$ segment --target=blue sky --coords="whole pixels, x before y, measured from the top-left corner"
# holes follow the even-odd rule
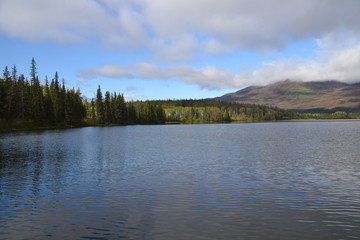
[[[94,97],[97,86],[101,85],[103,92],[108,91],[124,93],[128,100],[203,98],[220,96],[250,85],[264,85],[287,79],[299,81],[316,81],[335,80],[352,83],[360,81],[360,19],[358,15],[360,1],[356,0],[266,0],[200,0],[196,1],[184,0],[134,0],[130,1],[118,0],[30,0],[0,0],[0,68],[11,67],[15,64],[20,72],[28,76],[31,58],[36,58],[40,80],[47,76],[50,80],[57,71],[68,87],[80,87],[83,94],[90,98]]]

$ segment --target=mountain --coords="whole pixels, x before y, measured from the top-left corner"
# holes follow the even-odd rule
[[[360,112],[360,83],[350,84],[333,81],[317,82],[299,82],[287,80],[264,86],[252,86],[238,91],[234,93],[230,93],[214,99],[217,101],[231,102],[248,103],[275,106],[284,109],[293,110],[298,112],[327,113],[338,111],[355,112]]]

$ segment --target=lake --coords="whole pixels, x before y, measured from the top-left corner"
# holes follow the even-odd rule
[[[0,239],[211,239],[360,239],[360,120],[347,121],[300,121],[239,124],[160,125],[146,126],[92,127],[74,129],[0,134]]]

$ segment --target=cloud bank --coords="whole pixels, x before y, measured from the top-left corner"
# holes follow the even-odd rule
[[[163,68],[153,64],[145,63],[124,66],[115,64],[104,65],[96,69],[82,70],[81,77],[88,79],[99,77],[103,77],[125,79],[140,79],[149,80],[153,79],[168,80],[177,80],[196,85],[206,89],[217,89],[238,88],[249,85],[264,85],[287,79],[298,81],[321,81],[334,80],[351,83],[360,82],[360,45],[330,52],[324,50],[315,60],[295,62],[290,60],[284,60],[272,62],[266,62],[262,63],[263,69],[257,70],[247,73],[242,72],[234,73],[224,69],[213,66],[209,66],[202,68],[196,68],[183,65],[179,66]]]
[[[288,43],[321,36],[327,33],[349,30],[360,34],[360,20],[358,13],[360,6],[360,1],[356,0],[339,1],[335,0],[295,0],[291,1],[283,0],[199,0],[195,1],[183,0],[137,0],[129,1],[107,0],[65,0],[61,1],[53,0],[1,0],[0,5],[0,31],[10,36],[33,42],[55,41],[61,43],[72,43],[82,41],[100,41],[106,46],[123,48],[127,47],[151,49],[156,57],[173,58],[186,59],[184,52],[191,54],[195,51],[214,53],[243,48],[259,51],[278,49],[285,47]]]

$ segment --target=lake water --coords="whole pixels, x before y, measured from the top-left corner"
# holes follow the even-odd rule
[[[0,239],[208,239],[360,239],[360,121],[309,121],[305,122],[277,122],[246,124],[182,125],[132,126],[95,128],[91,127],[78,129],[0,134]]]

